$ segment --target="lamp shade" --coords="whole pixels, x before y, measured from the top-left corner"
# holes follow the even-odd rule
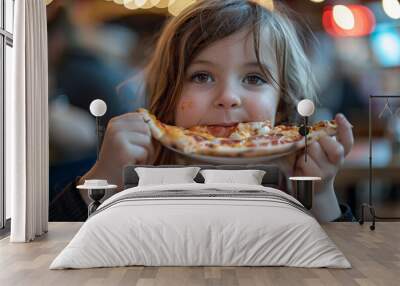
[[[103,116],[106,112],[107,110],[107,106],[105,102],[103,100],[99,99],[96,99],[92,101],[90,105],[90,111],[93,116],[99,117]]]
[[[314,103],[311,100],[307,99],[303,99],[298,103],[297,108],[298,113],[302,116],[307,117],[311,116],[314,113],[315,109]]]

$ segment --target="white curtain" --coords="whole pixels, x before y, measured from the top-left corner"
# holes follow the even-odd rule
[[[47,25],[45,0],[19,0],[15,2],[14,35],[14,46],[13,50],[14,64],[12,88],[13,92],[6,97],[6,187],[11,189],[11,231],[10,242],[27,242],[32,240],[46,232],[48,228],[48,157],[48,94]]]

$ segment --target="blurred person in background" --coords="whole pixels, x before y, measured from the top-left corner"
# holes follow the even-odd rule
[[[349,66],[358,66],[358,64],[350,59],[343,59],[339,53],[335,44],[335,40],[326,34],[318,31],[315,35],[318,40],[313,48],[313,53],[310,57],[319,87],[320,99],[320,105],[312,119],[316,122],[320,120],[325,120],[331,118],[333,114],[341,112],[352,121],[357,121],[354,111],[358,111],[365,110],[367,102],[363,98],[362,92],[359,88],[355,77],[356,73],[349,71]]]
[[[132,31],[117,25],[104,25],[89,29],[77,29],[72,22],[69,15],[72,5],[79,5],[79,2],[70,1],[66,2],[58,1],[48,7],[48,41],[49,63],[49,132],[50,154],[50,202],[49,221],[69,221],[67,214],[79,206],[71,206],[69,196],[74,196],[75,192],[65,192],[66,186],[79,175],[87,171],[94,163],[96,159],[96,133],[95,120],[89,112],[89,105],[95,99],[103,99],[107,105],[107,113],[101,118],[104,127],[112,117],[134,110],[143,105],[135,92],[135,83],[131,81],[117,92],[117,86],[128,77],[131,77],[138,71],[127,65],[136,41],[136,36]]]

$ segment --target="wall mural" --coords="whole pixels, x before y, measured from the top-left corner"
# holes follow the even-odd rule
[[[263,17],[256,26],[251,23],[260,16],[249,8],[248,1],[242,1],[243,8],[230,10],[222,2],[204,1],[192,5],[186,10],[172,10],[156,7],[140,10],[107,1],[58,1],[51,2],[47,9],[48,27],[50,138],[50,220],[86,220],[87,207],[91,202],[85,189],[75,189],[86,181],[96,183],[106,182],[111,188],[106,193],[105,198],[123,189],[123,168],[127,165],[188,165],[192,164],[233,165],[264,164],[277,166],[286,182],[290,176],[311,176],[321,178],[320,191],[334,192],[333,185],[346,157],[351,152],[354,142],[354,108],[364,109],[366,105],[358,89],[334,63],[335,56],[325,58],[333,63],[319,62],[311,34],[302,35],[301,25],[280,10],[280,5],[262,8]],[[388,112],[400,117],[400,110],[387,103],[381,115]],[[284,34],[267,20],[268,16],[287,30]],[[333,41],[330,35],[316,33],[321,42]],[[325,55],[336,53],[330,45],[323,45]],[[201,13],[214,5],[205,19]],[[326,65],[333,66],[330,71],[321,72]],[[247,10],[251,17],[240,17]],[[331,88],[334,81],[336,90]]]

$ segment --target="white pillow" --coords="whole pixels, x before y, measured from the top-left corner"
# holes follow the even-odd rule
[[[266,172],[261,170],[226,170],[207,169],[199,172],[203,175],[206,184],[209,183],[227,183],[242,184],[257,185],[261,185],[264,176]]]
[[[195,183],[194,179],[201,168],[197,167],[192,167],[170,168],[154,168],[138,167],[134,169],[137,173],[139,178],[138,186],[153,185],[176,184]]]

